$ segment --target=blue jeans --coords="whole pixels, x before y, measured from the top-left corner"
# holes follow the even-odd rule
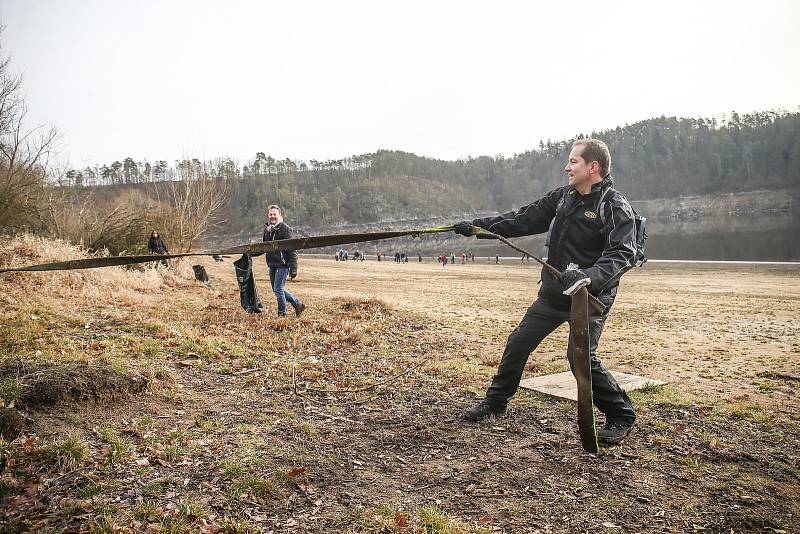
[[[275,267],[269,266],[269,273],[272,289],[277,298],[278,310],[278,315],[286,316],[286,303],[287,301],[295,307],[301,302],[293,296],[289,291],[284,288],[289,274],[289,267]]]

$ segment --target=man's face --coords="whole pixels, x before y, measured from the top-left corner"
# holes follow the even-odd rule
[[[583,144],[573,147],[570,153],[568,162],[564,170],[568,175],[569,185],[578,188],[583,185],[590,183],[592,176],[591,172],[597,163],[593,162],[588,163],[583,159],[582,154],[584,148]]]
[[[273,208],[268,211],[268,220],[270,224],[270,225],[274,225],[278,223],[279,219],[279,212],[278,210]]]

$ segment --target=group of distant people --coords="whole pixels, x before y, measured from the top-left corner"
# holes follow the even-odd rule
[[[449,257],[443,254],[434,258],[439,263],[443,265],[452,264],[456,264],[456,255],[452,252]],[[410,261],[411,256],[403,252],[394,252],[394,263],[406,263]],[[463,252],[460,254],[461,264],[465,264],[469,262],[475,263],[475,255],[471,252]],[[339,249],[334,256],[336,261],[345,261],[349,259],[349,253],[343,249]],[[359,261],[366,261],[366,254],[356,249],[352,255],[354,260]],[[377,249],[375,255],[378,262],[382,261],[387,255],[383,252]],[[418,263],[423,263],[424,259],[422,255],[418,253],[417,256]]]
[[[456,264],[456,257],[454,253],[452,253],[448,259],[448,256],[443,254],[437,258],[438,263],[442,264],[443,267],[447,265],[449,261],[450,264]],[[463,252],[460,254],[461,264],[463,265],[469,262],[474,263],[475,259],[474,253],[470,252]]]
[[[341,247],[335,254],[335,261],[349,261],[349,253]],[[366,261],[366,255],[362,252],[357,249],[353,253],[353,261]]]
[[[434,257],[438,263],[444,266],[448,264],[455,264],[457,259],[455,253],[451,253],[449,256],[444,254]],[[470,251],[460,253],[461,264],[475,263],[475,254]],[[394,252],[394,263],[406,263],[410,260],[410,256],[404,252]],[[350,254],[344,249],[339,249],[334,255],[335,261],[346,261],[350,258]],[[356,249],[352,254],[352,259],[356,261],[366,261],[366,254]],[[375,255],[378,262],[382,261],[387,255],[383,252],[377,249]],[[419,263],[423,263],[424,259],[422,255],[418,253],[417,258]],[[494,255],[495,263],[500,264],[499,255]],[[522,261],[530,261],[530,258],[523,254]],[[487,256],[487,260],[491,262],[491,256]]]

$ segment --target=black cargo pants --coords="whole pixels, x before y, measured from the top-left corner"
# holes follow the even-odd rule
[[[530,355],[547,335],[551,333],[562,324],[570,321],[570,312],[558,309],[542,298],[538,298],[529,308],[522,320],[509,337],[498,370],[487,392],[486,400],[497,406],[505,406],[517,390],[522,376],[524,367]],[[611,419],[633,422],[636,418],[632,403],[629,397],[598,359],[596,352],[599,340],[613,300],[603,300],[607,306],[605,312],[601,315],[589,317],[589,328],[593,400],[598,409]],[[571,370],[574,375],[573,352],[573,340],[570,332],[567,355]]]

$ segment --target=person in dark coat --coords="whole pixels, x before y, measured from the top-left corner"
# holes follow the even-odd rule
[[[157,231],[153,230],[149,239],[148,244],[148,250],[149,254],[168,254],[169,252],[165,243]]]
[[[286,303],[289,302],[293,307],[298,317],[302,314],[306,306],[284,287],[288,278],[293,280],[297,275],[298,270],[297,253],[294,249],[290,251],[276,251],[267,253],[266,257],[272,289],[276,297],[279,316],[286,316]],[[280,208],[276,205],[269,205],[268,210],[268,221],[264,226],[263,242],[274,241],[292,238],[291,228],[283,222]]]
[[[605,311],[589,318],[591,378],[594,404],[606,417],[606,422],[598,433],[598,439],[607,444],[619,444],[628,433],[637,418],[630,398],[599,360],[597,350],[601,334],[617,293],[619,276],[630,263],[635,254],[635,224],[633,211],[625,197],[612,188],[611,156],[605,143],[595,139],[579,139],[573,144],[565,170],[569,183],[550,192],[540,199],[515,212],[458,223],[454,228],[455,232],[466,236],[471,235],[471,226],[482,228],[507,238],[538,234],[548,232],[548,262],[561,272],[560,280],[543,267],[538,298],[528,309],[522,320],[509,337],[501,361],[484,400],[464,413],[463,418],[469,421],[477,421],[505,413],[510,398],[516,393],[527,359],[542,340],[570,318],[570,296],[575,288],[584,286],[606,306]],[[573,371],[573,345],[571,335],[568,341],[567,359]],[[606,210],[607,217],[598,216],[599,210]]]
[[[170,254],[165,243],[156,230],[153,230],[150,237],[148,241],[148,254],[154,254],[161,255]],[[160,264],[164,266],[168,266],[168,260],[161,260]]]

